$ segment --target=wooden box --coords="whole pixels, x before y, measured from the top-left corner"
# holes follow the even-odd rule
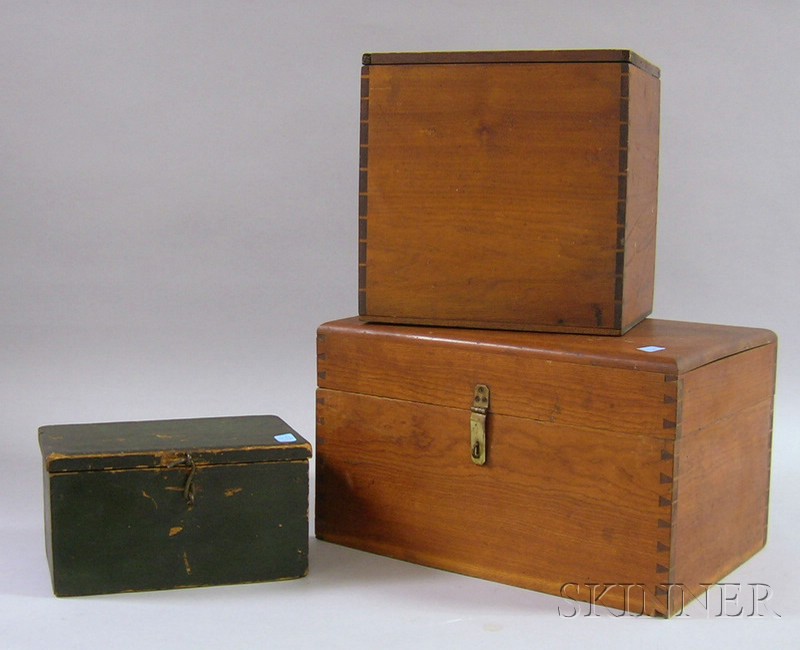
[[[354,318],[325,324],[318,331],[319,385],[317,401],[316,534],[321,539],[405,560],[576,599],[603,598],[596,603],[636,613],[670,616],[761,548],[766,537],[776,339],[771,331],[648,319],[622,337],[465,330],[365,324]]]
[[[608,334],[621,334],[648,315],[652,308],[656,226],[659,126],[659,70],[630,51],[536,51],[365,55],[362,79],[359,229],[359,313],[364,321],[499,329]]]
[[[311,445],[275,415],[201,419],[47,426],[38,431],[43,456],[46,542],[55,595],[67,596],[252,582],[305,576],[308,564],[308,461]]]

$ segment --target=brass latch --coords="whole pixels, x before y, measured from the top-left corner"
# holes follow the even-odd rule
[[[474,464],[481,465],[486,463],[486,423],[487,413],[489,406],[489,388],[485,385],[480,384],[475,387],[473,403],[471,408],[470,421],[470,435],[471,457]]]

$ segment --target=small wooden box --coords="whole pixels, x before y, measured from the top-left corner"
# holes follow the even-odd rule
[[[263,581],[305,576],[308,564],[308,461],[312,447],[276,415],[200,419],[47,426],[38,430],[44,465],[45,532],[54,592],[58,597]]]
[[[364,321],[499,329],[608,334],[621,334],[648,315],[652,308],[656,226],[660,90],[658,69],[630,51],[536,51],[365,55],[362,79],[359,228],[359,313]]]
[[[623,337],[443,329],[369,324],[351,319],[324,324],[318,331],[319,385],[317,401],[316,534],[321,539],[430,566],[577,599],[603,598],[597,603],[631,612],[670,616],[765,545],[777,338],[767,330],[646,320]]]

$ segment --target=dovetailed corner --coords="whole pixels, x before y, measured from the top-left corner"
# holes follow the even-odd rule
[[[673,483],[673,477],[666,474],[662,472],[659,479],[660,484],[669,484]]]
[[[360,262],[358,270],[358,286],[359,290],[366,290],[367,274],[367,270],[365,262]]]
[[[628,125],[626,124],[621,124],[620,131],[620,139],[619,143],[620,147],[627,147],[629,139]]]
[[[662,574],[665,573],[669,573],[669,569],[665,566],[657,563],[656,568],[656,573]]]
[[[624,98],[629,98],[629,80],[630,76],[627,64],[623,63],[622,68],[620,80],[620,96]]]
[[[663,449],[661,451],[661,460],[664,461],[669,461],[673,459],[674,457],[673,452],[672,454],[669,450]]]
[[[668,498],[661,495],[659,495],[659,507],[668,507],[672,505],[672,500]]]
[[[660,553],[667,553],[670,551],[670,547],[662,542],[661,541],[657,541],[657,552]]]
[[[675,429],[676,427],[676,422],[670,420],[664,419],[663,420],[663,428],[666,429]]]
[[[620,123],[628,123],[629,119],[629,101],[627,97],[623,97],[625,98],[621,98],[620,105]]]
[[[670,522],[663,519],[658,519],[658,528],[671,528],[671,524]]]

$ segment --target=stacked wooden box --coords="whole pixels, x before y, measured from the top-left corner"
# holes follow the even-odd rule
[[[362,76],[359,217],[359,317],[328,323],[318,330],[316,533],[321,539],[424,564],[638,613],[671,616],[763,546],[766,535],[776,337],[767,330],[646,319],[652,309],[656,222],[659,122],[659,70],[629,50],[365,55]]]

